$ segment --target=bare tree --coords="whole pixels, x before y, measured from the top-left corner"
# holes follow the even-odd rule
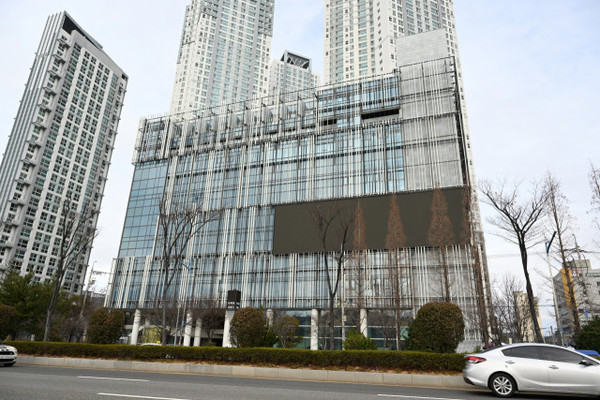
[[[396,334],[397,348],[401,349],[401,333],[402,325],[407,323],[406,318],[403,317],[403,310],[410,309],[411,303],[407,293],[403,293],[403,285],[409,277],[405,277],[402,272],[407,269],[405,255],[407,239],[404,229],[397,201],[397,197],[394,193],[390,200],[390,207],[387,230],[386,241],[386,249],[388,249],[388,270],[389,286],[391,290],[392,304],[394,312],[394,323]]]
[[[567,243],[573,231],[573,226],[574,220],[569,211],[568,204],[568,200],[561,190],[560,183],[551,173],[548,173],[545,182],[549,197],[549,202],[547,210],[548,218],[551,232],[556,232],[557,241],[553,242],[558,246],[557,250],[560,262],[564,271],[567,291],[566,295],[569,300],[567,303],[570,307],[571,317],[573,332],[577,335],[581,329],[581,327],[575,293],[572,271],[570,269],[570,265],[567,261]]]
[[[393,311],[384,309],[377,309],[370,313],[369,318],[370,326],[375,327],[380,331],[383,337],[384,341],[383,345],[384,349],[388,349],[392,348],[391,343],[400,336],[396,333],[396,323],[397,319],[395,314]],[[400,342],[399,340],[397,349],[400,350]]]
[[[217,218],[218,214],[214,212],[205,212],[199,204],[190,205],[176,202],[165,195],[159,205],[158,227],[159,233],[159,253],[162,289],[160,297],[162,312],[162,344],[164,345],[167,338],[167,333],[166,329],[169,289],[175,277],[181,274],[182,268],[186,266],[183,262],[190,243],[199,233],[205,224]]]
[[[536,315],[533,289],[531,283],[528,267],[528,249],[542,241],[542,227],[541,222],[549,199],[548,192],[535,183],[530,198],[522,202],[519,201],[519,184],[507,189],[503,183],[497,189],[488,182],[484,182],[480,188],[485,198],[484,202],[492,206],[498,212],[498,217],[489,219],[490,223],[500,230],[499,236],[511,243],[516,244],[519,248],[521,261],[526,283],[526,289],[530,312],[532,316]],[[542,343],[543,339],[537,317],[533,319],[534,331],[536,341]]]
[[[364,321],[360,320],[360,310],[366,308],[365,290],[366,292],[365,281],[365,275],[364,271],[366,266],[367,260],[366,225],[363,210],[359,201],[356,208],[354,220],[355,225],[353,232],[353,250],[350,256],[349,262],[353,267],[353,275],[349,282],[352,284],[352,290],[356,299],[356,307],[359,311],[359,316],[356,322],[357,332],[361,332],[361,327]]]
[[[518,312],[515,297],[515,293],[521,290],[521,284],[514,276],[507,274],[503,278],[499,285],[493,293],[494,299],[494,312],[496,316],[499,327],[498,339],[505,342],[509,337],[516,342],[523,342],[529,314],[529,310],[520,310],[525,312]]]
[[[141,313],[145,320],[143,339],[144,342],[153,342],[160,339],[162,344],[166,343],[170,330],[177,327],[178,319],[180,318],[175,298],[170,297],[158,307],[148,308],[141,310]],[[162,304],[166,304],[167,306],[166,313],[163,314],[163,309]]]
[[[592,201],[591,199],[592,206],[592,210],[599,214],[600,214],[600,168],[596,168],[592,163],[591,166],[591,170],[589,175],[590,183],[590,187],[592,191]],[[600,231],[600,218],[598,215],[595,219],[596,228]]]
[[[315,224],[323,253],[324,268],[326,277],[329,299],[328,298],[329,308],[329,349],[334,350],[334,310],[335,298],[338,292],[339,285],[343,267],[348,255],[348,247],[350,239],[350,232],[353,225],[353,215],[334,203],[318,203],[313,206],[311,210],[311,216]],[[330,261],[334,264],[330,266]]]
[[[97,232],[95,225],[99,211],[86,204],[84,204],[78,211],[77,204],[69,199],[64,199],[60,208],[59,221],[57,233],[59,237],[58,243],[54,242],[58,247],[58,258],[56,264],[56,271],[53,277],[53,292],[47,310],[43,341],[48,341],[52,324],[52,318],[56,308],[65,275],[68,270],[75,270],[77,266],[81,266],[87,264],[87,256]]]
[[[297,319],[292,316],[288,315],[281,315],[278,319],[274,324],[273,329],[278,338],[281,347],[286,348],[291,348],[293,347],[302,340],[302,337],[297,334],[299,327],[299,323]]]
[[[202,323],[202,330],[207,334],[207,340],[209,343],[213,341],[216,331],[224,328],[225,314],[225,309],[219,304],[218,300],[209,298],[201,298],[193,300],[191,313],[194,320],[200,320]]]
[[[432,217],[428,233],[428,238],[429,244],[433,246],[438,252],[438,258],[442,271],[442,296],[446,302],[450,302],[450,287],[449,266],[447,248],[456,241],[452,227],[452,223],[448,215],[446,200],[440,188],[434,188],[431,209]]]
[[[489,309],[494,307],[489,288],[489,279],[485,269],[483,267],[482,244],[483,239],[476,236],[482,234],[475,231],[473,224],[473,189],[470,185],[464,188],[463,205],[464,209],[463,230],[467,234],[466,240],[470,245],[474,271],[477,307],[476,318],[469,318],[471,323],[476,326],[480,326],[484,343],[489,343],[490,339],[489,335],[491,326],[492,334],[497,333],[498,328],[494,318],[494,311]],[[488,288],[486,297],[485,283]]]

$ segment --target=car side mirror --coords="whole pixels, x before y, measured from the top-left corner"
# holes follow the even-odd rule
[[[581,364],[585,366],[590,366],[595,364],[590,361],[585,359],[582,359],[579,364]]]

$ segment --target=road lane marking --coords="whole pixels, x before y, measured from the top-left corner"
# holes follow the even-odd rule
[[[175,398],[157,397],[148,396],[136,395],[120,394],[114,393],[98,393],[99,396],[106,396],[119,397],[132,398],[141,399],[162,400],[190,400],[188,399]]]
[[[400,398],[417,399],[438,400],[463,400],[461,399],[446,398],[426,397],[419,396],[399,395],[383,394],[379,394],[376,396],[381,397]]]
[[[122,378],[107,377],[87,376],[79,376],[76,378],[85,379],[108,380],[127,381],[144,382],[148,382],[150,381],[146,379],[142,379]]]

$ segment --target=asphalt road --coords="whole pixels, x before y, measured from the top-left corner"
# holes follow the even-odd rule
[[[371,385],[237,378],[209,376],[78,369],[17,365],[11,368],[0,368],[0,400],[8,399],[25,400],[117,400],[136,399],[159,400],[272,400],[302,399],[315,400],[323,399],[348,400],[448,400],[495,399],[491,392],[484,390],[451,390],[424,388]],[[575,397],[540,395],[532,394],[514,397],[518,399],[563,399]]]

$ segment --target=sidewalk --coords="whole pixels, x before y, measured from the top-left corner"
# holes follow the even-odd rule
[[[303,369],[271,368],[244,366],[185,363],[105,360],[72,358],[39,357],[19,355],[16,365],[31,365],[89,369],[121,370],[126,371],[193,374],[233,377],[255,378],[346,383],[374,384],[385,385],[430,387],[437,388],[468,389],[473,387],[464,382],[462,376],[388,373],[339,371]]]

